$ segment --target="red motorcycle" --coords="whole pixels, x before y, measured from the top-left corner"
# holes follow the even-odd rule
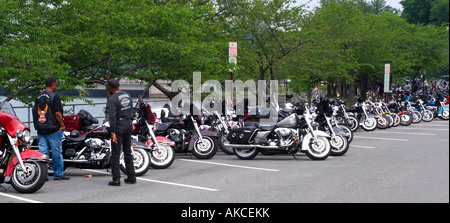
[[[154,132],[157,128],[159,123],[155,114],[152,112],[151,107],[148,103],[144,103],[141,98],[134,109],[136,117],[135,122],[133,122],[133,136],[139,141],[144,143],[151,148],[150,156],[151,158],[151,164],[152,168],[159,169],[163,169],[167,168],[173,164],[175,158],[174,149],[175,143],[171,140],[165,137],[161,136],[155,136]]]
[[[31,150],[29,148],[31,136],[30,133],[30,129],[18,119],[12,106],[9,102],[5,101],[0,104],[0,183],[6,183],[11,184],[14,189],[21,193],[33,193],[39,190],[46,182],[48,173],[47,164],[49,160],[47,156],[37,151]]]

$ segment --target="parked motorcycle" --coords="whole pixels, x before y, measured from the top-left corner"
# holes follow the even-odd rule
[[[18,119],[12,106],[9,102],[5,101],[0,104],[0,184],[3,183],[11,184],[14,189],[20,193],[33,193],[39,190],[45,183],[47,179],[47,170],[48,157],[40,152],[32,150],[29,150],[30,140],[31,140],[30,129]]]
[[[438,117],[442,119],[447,120],[449,119],[449,106],[447,103],[448,99],[444,97],[442,93],[441,92],[437,94],[438,98],[435,98],[433,95],[431,98],[428,103],[427,102],[426,108],[432,111],[433,111],[435,117]]]
[[[163,169],[167,168],[173,164],[175,158],[174,151],[175,143],[171,140],[165,137],[161,136],[156,136],[154,132],[157,128],[159,122],[154,113],[152,112],[150,104],[146,103],[141,99],[140,99],[135,107],[134,112],[136,116],[136,119],[133,123],[133,136],[137,140],[146,144],[150,149],[151,167],[157,169]]]
[[[359,121],[360,126],[366,131],[372,131],[376,129],[377,127],[377,119],[376,115],[373,114],[368,112],[368,106],[365,101],[359,100],[359,101],[355,106],[357,114],[357,118]]]
[[[206,120],[204,124],[210,126],[211,131],[215,132],[218,136],[218,143],[219,147],[225,154],[230,155],[234,155],[234,150],[229,148],[224,145],[228,143],[227,138],[228,135],[230,130],[234,128],[236,124],[228,114],[223,116],[218,113],[217,111],[209,112],[206,110],[203,111],[208,115]]]
[[[200,129],[200,125],[197,123],[201,122],[201,115],[192,115],[171,117],[167,119],[163,113],[162,116],[162,122],[158,124],[155,135],[160,136],[165,136],[174,142],[175,142],[175,152],[184,153],[191,152],[197,159],[210,159],[216,155],[218,148],[217,134],[208,130]],[[191,103],[191,111],[193,111]]]
[[[63,135],[62,152],[64,163],[64,167],[72,167],[84,169],[106,169],[110,168],[111,150],[111,134],[109,128],[109,122],[105,122],[104,124],[94,127],[89,131],[82,135],[81,136],[77,130],[72,131],[69,135]],[[148,171],[151,165],[151,160],[149,155],[150,149],[148,146],[141,142],[132,139],[132,144],[131,146],[135,169],[136,176],[142,176]],[[120,157],[120,169],[126,174],[123,151]]]
[[[375,114],[375,115],[377,122],[377,128],[380,129],[384,129],[388,128],[393,121],[393,118],[390,116],[382,112],[381,107],[377,104],[373,103],[371,100],[367,100],[367,105],[370,107],[371,113]]]
[[[357,119],[352,115],[351,115],[346,111],[350,111],[346,108],[344,101],[340,99],[336,99],[334,104],[331,104],[333,110],[333,114],[332,116],[338,123],[339,124],[344,124],[353,132],[357,131],[359,127],[359,123]]]
[[[340,129],[335,127],[331,123],[332,118],[327,115],[330,113],[331,108],[329,107],[329,103],[334,103],[334,100],[330,101],[325,98],[316,102],[317,109],[316,114],[313,114],[314,119],[317,124],[317,129],[323,131],[327,133],[331,136],[330,141],[331,148],[330,155],[335,156],[342,156],[347,153],[349,148],[349,144],[348,140],[345,136],[347,133]]]
[[[403,95],[397,95],[396,98],[394,94],[392,101],[391,99],[391,101],[387,103],[387,107],[389,108],[391,112],[398,114],[400,118],[400,125],[405,126],[410,126],[413,121],[413,114],[409,111],[407,110],[406,99]]]
[[[247,126],[231,130],[227,138],[230,143],[225,146],[233,148],[237,157],[244,160],[249,160],[255,158],[261,150],[266,153],[285,154],[294,155],[299,152],[305,153],[311,160],[324,160],[328,158],[331,148],[329,140],[330,136],[325,132],[318,130],[314,130],[312,125],[313,121],[313,117],[307,105],[299,104],[300,109],[283,119],[273,126],[263,126],[259,125],[253,126]]]
[[[419,97],[416,102],[415,104],[415,108],[420,112],[422,116],[422,120],[425,122],[430,122],[434,119],[434,115],[433,112],[425,108],[423,101]]]
[[[382,112],[385,114],[389,114],[393,119],[392,126],[390,127],[396,127],[400,125],[401,120],[400,116],[396,113],[392,112],[391,111],[388,107],[386,103],[382,100],[379,101],[381,102],[379,102],[381,106]]]
[[[86,111],[81,111],[76,115],[64,116],[65,125],[71,130],[64,132],[62,144],[62,152],[64,164],[64,168],[73,167],[83,169],[106,169],[110,168],[111,150],[111,134],[109,128],[109,122],[106,122],[101,125],[93,126],[90,124],[98,122]],[[141,142],[132,139],[132,146],[131,146],[135,169],[136,176],[142,176],[148,171],[151,165],[151,161],[149,153],[152,150],[148,146]],[[120,168],[124,173],[126,172],[123,151],[120,158]],[[37,149],[38,142],[36,139],[33,143],[34,148]]]

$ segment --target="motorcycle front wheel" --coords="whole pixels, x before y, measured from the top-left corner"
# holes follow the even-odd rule
[[[384,116],[380,116],[377,120],[377,128],[382,129],[384,129],[388,128],[390,124],[388,118]]]
[[[194,147],[192,151],[193,155],[198,159],[209,159],[215,156],[216,152],[217,154],[218,146],[217,139],[212,137],[207,136],[203,136],[203,142],[199,137],[194,143]]]
[[[374,118],[367,118],[360,124],[362,124],[361,127],[366,131],[372,131],[376,129],[377,127],[377,120]]]
[[[433,120],[434,116],[433,112],[429,110],[426,110],[423,112],[422,119],[425,122],[431,122]]]
[[[142,176],[147,173],[151,165],[151,161],[149,153],[146,151],[147,150],[134,148],[133,151],[133,161],[135,169],[135,175],[138,176]],[[122,172],[126,174],[127,173],[124,158],[124,153],[122,152],[120,159],[120,168]]]
[[[422,114],[418,111],[414,111],[413,114],[413,123],[416,124],[421,122],[422,120]]]
[[[155,169],[165,169],[172,165],[173,161],[174,163],[174,158],[175,158],[173,149],[168,145],[159,145],[159,150],[156,146],[149,152],[151,161],[151,167]]]
[[[331,146],[329,140],[325,137],[321,137],[319,136],[315,142],[312,138],[309,143],[308,148],[306,152],[306,154],[310,159],[315,160],[323,160],[327,159],[331,151]]]
[[[442,119],[447,120],[449,119],[449,110],[447,109],[443,109],[441,116]]]
[[[347,153],[347,152],[349,148],[349,144],[347,138],[343,136],[339,135],[336,136],[331,138],[330,141],[331,148],[330,155],[335,156],[342,156]]]
[[[357,119],[353,117],[349,117],[349,126],[351,131],[354,132],[358,130],[359,126],[358,120]]]
[[[45,163],[37,162],[24,162],[25,170],[22,169],[19,163],[15,166],[12,174],[11,185],[17,192],[22,193],[33,193],[39,190],[45,183],[47,179],[47,167]]]
[[[411,125],[411,124],[413,120],[413,116],[411,114],[407,113],[404,113],[400,115],[400,120],[401,118],[400,125],[404,126],[408,126]]]
[[[401,119],[399,115],[394,113],[390,114],[392,115],[394,123],[393,122],[393,127],[396,127],[400,125]]]

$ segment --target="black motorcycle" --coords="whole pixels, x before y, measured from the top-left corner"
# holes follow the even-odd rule
[[[158,124],[155,134],[157,136],[164,136],[173,141],[175,144],[174,148],[176,153],[186,153],[191,152],[197,159],[209,159],[215,156],[218,150],[217,134],[211,131],[204,129],[200,126],[202,119],[202,115],[175,115],[171,113],[166,117],[164,110],[162,110],[161,119],[162,122]],[[191,111],[193,111],[192,107],[191,103]]]
[[[64,168],[73,167],[83,169],[109,169],[111,166],[111,135],[108,121],[103,124],[96,126],[83,126],[84,131],[73,130],[69,133],[63,135],[62,148],[62,152],[64,164]],[[136,176],[142,176],[148,171],[151,165],[150,155],[149,157],[150,148],[143,143],[132,139],[132,146],[131,146],[135,169]],[[126,174],[123,151],[120,157],[120,169]],[[38,140],[33,141],[34,148],[38,148]],[[51,165],[49,165],[49,169],[51,170]]]
[[[328,158],[331,148],[329,141],[329,135],[322,131],[313,129],[312,124],[312,116],[307,106],[299,104],[300,109],[284,118],[276,124],[272,126],[264,126],[257,124],[253,126],[246,126],[231,130],[227,138],[230,143],[225,146],[233,148],[237,157],[244,160],[254,159],[260,151],[265,154],[289,154],[295,156],[299,152],[305,153],[311,160],[324,160]]]
[[[315,121],[317,124],[316,129],[323,131],[327,133],[331,136],[330,140],[331,150],[331,156],[342,156],[347,153],[349,148],[348,133],[332,125],[331,120],[333,119],[330,117],[332,114],[332,107],[330,107],[330,104],[334,104],[334,100],[330,100],[326,98],[324,98],[319,100],[320,101],[315,100],[315,104],[317,109],[313,117],[315,116]],[[352,133],[349,129],[350,134]]]

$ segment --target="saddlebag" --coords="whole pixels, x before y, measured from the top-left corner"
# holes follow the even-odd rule
[[[66,130],[81,130],[82,125],[82,121],[78,115],[64,115],[64,119],[63,117],[65,128],[66,126]]]
[[[232,130],[230,132],[227,137],[227,141],[231,142],[229,143],[232,144],[249,144],[254,140],[256,131],[257,131],[257,127],[253,126],[246,126],[248,127],[243,127]]]

